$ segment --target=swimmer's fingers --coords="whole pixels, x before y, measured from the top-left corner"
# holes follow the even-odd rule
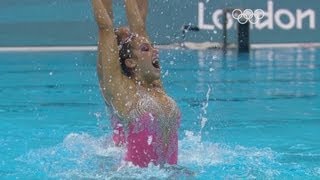
[[[112,29],[113,31],[113,26],[112,19],[111,19],[107,10],[101,0],[92,0],[92,4],[96,21],[100,29]]]

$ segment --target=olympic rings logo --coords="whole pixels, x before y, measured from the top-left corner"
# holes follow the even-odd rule
[[[261,9],[257,9],[254,11],[253,11],[250,9],[245,9],[242,13],[242,10],[238,9],[234,9],[232,12],[232,17],[237,20],[240,24],[244,24],[248,22],[248,21],[253,24],[257,23],[260,19],[262,19],[265,15],[264,11]]]

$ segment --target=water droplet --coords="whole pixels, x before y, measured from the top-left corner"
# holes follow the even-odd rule
[[[148,140],[147,141],[148,145],[151,145],[153,137],[151,136],[153,135],[149,136],[148,135]]]

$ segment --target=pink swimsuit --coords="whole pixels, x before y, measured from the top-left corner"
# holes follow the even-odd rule
[[[168,134],[169,138],[168,143],[164,143],[163,137],[159,121],[150,113],[144,113],[141,117],[134,120],[129,123],[128,127],[124,127],[116,117],[117,116],[112,116],[112,123],[114,130],[113,136],[113,140],[116,145],[121,145],[126,144],[127,150],[125,160],[131,162],[135,165],[142,167],[147,167],[150,162],[154,163],[156,165],[171,164],[177,164],[178,146],[178,129],[180,122],[180,117],[176,120],[175,125],[171,126]]]

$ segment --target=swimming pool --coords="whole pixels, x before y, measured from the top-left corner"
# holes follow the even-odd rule
[[[182,110],[182,121],[179,137],[179,164],[195,172],[196,179],[219,178],[298,178],[306,177],[313,178],[320,177],[320,96],[320,49],[309,48],[299,49],[275,49],[253,50],[249,56],[237,56],[231,50],[225,57],[218,51],[211,50],[199,51],[175,49],[161,49],[160,54],[162,61],[164,86],[169,94],[176,100]],[[98,85],[96,74],[96,52],[46,52],[8,53],[1,52],[0,59],[0,176],[5,179],[20,178],[24,179],[55,178],[70,179],[89,178],[98,179],[124,177],[136,178],[169,177],[175,178],[185,176],[180,172],[160,169],[154,166],[144,169],[128,166],[120,166],[123,150],[113,146],[110,139],[111,131],[105,107]]]

